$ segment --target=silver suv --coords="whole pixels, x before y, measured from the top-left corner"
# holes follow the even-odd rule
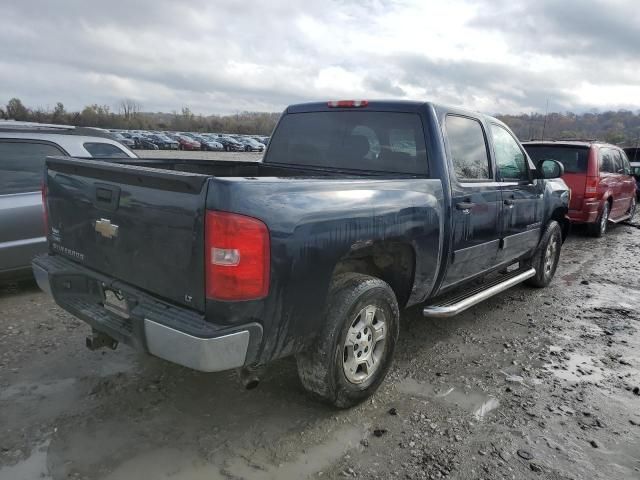
[[[0,121],[0,281],[27,278],[31,275],[30,263],[33,256],[46,250],[46,244],[41,194],[41,188],[45,157],[53,155],[64,155],[91,158],[110,158],[137,157],[134,153],[123,145],[112,139],[102,129],[83,128],[10,121]]]

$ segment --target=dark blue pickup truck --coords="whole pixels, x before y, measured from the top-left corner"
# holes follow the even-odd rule
[[[348,407],[372,394],[388,372],[399,331],[399,309],[424,303],[424,316],[449,317],[522,281],[541,288],[551,282],[567,230],[568,189],[560,177],[563,165],[550,159],[535,166],[506,125],[491,117],[430,103],[342,101],[289,106],[280,119],[262,162],[244,162],[124,159],[105,162],[58,157],[48,157],[44,182],[49,253],[35,259],[32,266],[38,283],[59,305],[93,327],[86,344],[92,349],[125,343],[172,362],[205,372],[238,368],[252,385],[257,369],[274,359],[295,354],[303,386],[337,407]]]

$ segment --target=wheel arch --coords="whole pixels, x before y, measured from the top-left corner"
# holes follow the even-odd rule
[[[345,273],[359,273],[369,275],[385,281],[392,289],[401,308],[407,304],[413,288],[416,256],[413,247],[409,244],[404,243],[380,241],[348,253],[339,259],[333,270],[333,277]]]

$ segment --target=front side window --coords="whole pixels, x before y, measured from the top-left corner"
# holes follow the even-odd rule
[[[495,124],[491,124],[491,129],[494,147],[496,164],[502,180],[515,180],[520,181],[525,180],[529,180],[529,171],[526,158],[524,153],[515,139],[505,128]]]
[[[128,155],[121,149],[114,145],[108,143],[94,142],[89,143],[84,143],[83,145],[86,150],[90,153],[91,157],[96,158],[117,158],[128,157]]]
[[[51,144],[21,141],[0,141],[0,195],[31,192],[40,190],[43,179],[44,165],[47,156],[66,155],[61,149]]]
[[[479,180],[491,178],[490,171],[489,157],[487,151],[487,146],[482,126],[480,122],[474,119],[454,115],[450,115],[446,117],[445,129],[456,177],[460,180]]]

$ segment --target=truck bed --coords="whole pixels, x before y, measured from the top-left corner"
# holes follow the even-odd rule
[[[356,177],[378,177],[382,176],[389,177],[409,177],[413,175],[401,174],[391,174],[387,172],[344,170],[332,168],[332,169],[271,164],[252,161],[235,161],[213,160],[151,158],[139,159],[128,159],[111,160],[110,163],[114,163],[147,167],[165,170],[179,171],[219,177],[278,177],[282,178],[291,177],[330,177],[335,178]]]

